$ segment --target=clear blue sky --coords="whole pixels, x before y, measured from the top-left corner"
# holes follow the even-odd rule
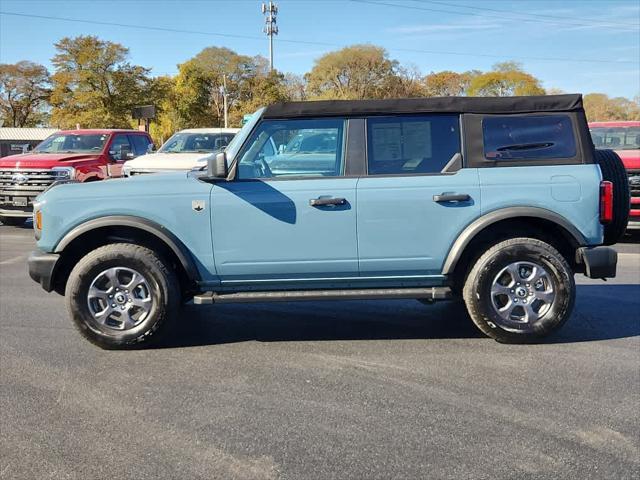
[[[311,68],[314,60],[325,52],[354,43],[371,43],[385,47],[391,56],[406,65],[413,65],[423,73],[444,70],[489,69],[493,63],[506,60],[520,60],[526,69],[541,79],[545,88],[558,88],[568,92],[603,92],[613,96],[633,97],[640,94],[640,0],[566,0],[562,1],[528,0],[323,0],[280,0],[278,20],[280,35],[275,38],[275,65],[280,71],[303,73]],[[179,64],[208,46],[224,46],[243,54],[268,56],[268,42],[262,31],[264,21],[258,0],[0,0],[0,52],[0,63],[30,60],[48,65],[55,52],[53,44],[62,37],[90,34],[128,46],[132,62],[151,68],[154,74],[175,73]],[[13,13],[189,31],[194,33],[165,31],[10,15],[5,13]]]

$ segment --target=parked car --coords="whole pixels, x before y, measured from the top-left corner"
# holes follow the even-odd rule
[[[0,158],[0,222],[9,225],[22,225],[32,214],[32,203],[35,197],[57,181],[66,180],[74,180],[85,183],[122,176],[122,167],[125,161],[145,153],[152,141],[148,133],[132,130],[94,129],[90,130],[77,130],[59,131],[41,142],[35,149],[28,153]]]
[[[157,151],[127,162],[124,167],[125,176],[180,170],[189,170],[205,164],[207,158],[211,153],[224,149],[239,130],[235,128],[200,128],[183,130],[175,134]]]
[[[590,122],[589,126],[594,144],[597,149],[612,149],[619,155],[626,169],[630,187],[631,201],[631,207],[628,226],[629,229],[640,229],[640,121],[619,121],[617,122]]]
[[[415,298],[427,302],[455,298],[463,298],[473,322],[486,334],[501,342],[532,342],[558,330],[570,316],[575,299],[574,273],[602,279],[616,276],[616,251],[605,246],[616,242],[626,227],[630,197],[621,161],[613,151],[593,149],[580,95],[501,98],[444,98],[364,101],[323,101],[275,104],[257,112],[224,150],[207,160],[207,168],[188,172],[132,178],[94,185],[66,184],[51,188],[36,200],[34,225],[38,248],[29,258],[30,276],[46,290],[64,294],[72,322],[87,339],[104,348],[123,348],[154,341],[178,318],[179,305],[192,299],[194,304],[337,299]],[[291,142],[313,137],[322,131],[322,153],[300,157],[284,169],[270,167],[290,155]],[[327,169],[329,155],[334,165]]]

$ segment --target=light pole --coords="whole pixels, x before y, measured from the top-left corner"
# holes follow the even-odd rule
[[[223,74],[223,85],[219,87],[220,95],[221,93],[223,101],[224,123],[224,128],[228,128],[228,110],[227,97],[226,78],[226,74]]]
[[[270,1],[267,3],[262,3],[261,9],[263,14],[266,15],[265,23],[265,27],[263,28],[263,32],[266,33],[269,38],[269,59],[270,71],[274,70],[273,69],[273,35],[278,35],[278,27],[276,23],[276,16],[278,12],[278,7],[274,2]]]

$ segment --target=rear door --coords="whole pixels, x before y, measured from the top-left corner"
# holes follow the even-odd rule
[[[460,231],[480,215],[480,193],[477,169],[461,168],[461,140],[459,114],[441,115],[415,115],[367,118],[367,175],[359,180],[357,188],[358,203],[357,216],[359,263],[360,276],[409,277],[416,278],[436,276],[441,273],[445,257]]]
[[[215,182],[212,192],[212,212],[213,246],[217,271],[223,284],[257,284],[261,285],[305,279],[322,279],[357,277],[358,271],[356,228],[356,178],[345,177],[345,153],[346,121],[341,118],[320,119],[264,120],[258,125],[239,153],[235,181]],[[309,140],[304,147],[294,146],[295,140],[301,138]]]

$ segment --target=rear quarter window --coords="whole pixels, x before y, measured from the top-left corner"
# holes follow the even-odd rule
[[[485,117],[482,122],[484,149],[484,158],[491,160],[520,160],[553,159],[572,158],[576,156],[576,142],[572,122],[568,116],[560,115],[530,115],[528,116],[501,116]]]

